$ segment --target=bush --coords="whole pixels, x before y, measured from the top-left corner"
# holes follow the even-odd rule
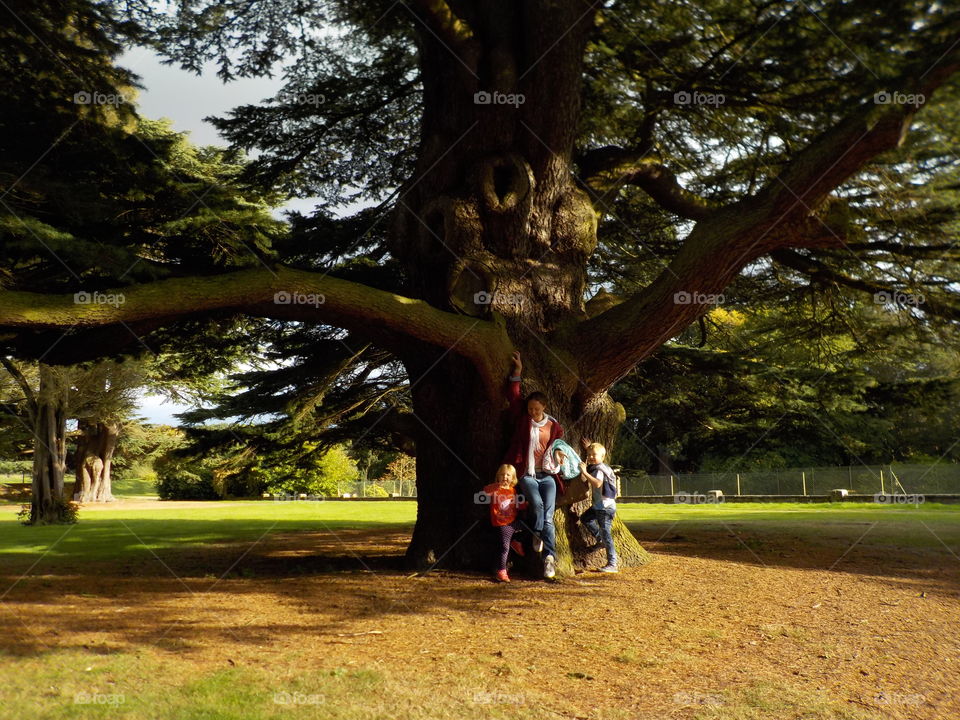
[[[57,520],[53,521],[58,524],[75,524],[78,520],[79,508],[78,504],[65,498],[61,498],[55,502],[56,516]],[[38,524],[32,514],[32,504],[23,504],[17,515],[18,520],[24,525],[31,525]]]
[[[32,473],[32,461],[10,460],[0,460],[0,475],[20,475],[25,472],[28,476]]]
[[[273,494],[303,493],[320,496],[332,496],[337,494],[338,488],[351,491],[357,477],[357,468],[342,446],[338,445],[330,448],[318,457],[313,455],[304,459],[299,463],[278,461],[280,456],[262,457],[249,471],[248,486],[261,487]]]
[[[216,490],[212,470],[204,465],[202,460],[173,458],[168,456],[157,461],[156,466],[157,477],[156,484],[157,492],[161,500],[217,500],[221,497]]]

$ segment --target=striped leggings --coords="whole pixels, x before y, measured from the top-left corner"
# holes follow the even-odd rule
[[[512,523],[507,525],[493,528],[498,532],[500,544],[499,551],[500,549],[498,570],[506,570],[508,557],[510,549],[510,543],[515,533],[520,529],[518,519]]]

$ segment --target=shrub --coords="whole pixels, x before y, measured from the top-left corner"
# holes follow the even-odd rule
[[[58,524],[75,524],[78,520],[79,508],[78,504],[65,498],[60,498],[55,503],[56,519],[54,522]],[[17,515],[18,520],[24,525],[31,525],[38,524],[37,519],[32,516],[32,504],[23,504]]]
[[[167,456],[157,461],[156,466],[157,477],[156,486],[159,497],[164,500],[216,500],[221,498],[216,490],[212,470],[204,465],[202,460],[174,458]]]

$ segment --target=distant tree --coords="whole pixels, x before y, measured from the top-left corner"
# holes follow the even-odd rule
[[[386,472],[381,479],[382,484],[388,487],[392,485],[391,491],[404,495],[404,487],[409,488],[406,495],[411,495],[416,482],[416,467],[415,458],[401,452],[387,467]]]

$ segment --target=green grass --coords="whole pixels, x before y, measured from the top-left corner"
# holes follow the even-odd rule
[[[416,504],[412,501],[386,502],[315,502],[224,501],[210,503],[198,508],[179,508],[158,501],[156,509],[134,509],[85,507],[81,509],[79,523],[73,526],[24,527],[17,522],[14,507],[0,511],[0,563],[33,557],[46,551],[44,562],[60,560],[92,561],[118,558],[127,554],[221,543],[255,541],[267,532],[334,530],[349,528],[411,528],[416,516]]]
[[[31,558],[47,550],[46,560],[106,560],[130,553],[218,543],[255,541],[265,533],[366,528],[411,529],[416,516],[415,501],[377,502],[316,502],[220,501],[197,508],[177,508],[158,501],[155,509],[83,508],[77,526],[23,527],[16,522],[14,506],[0,510],[0,561]],[[903,547],[944,549],[944,544],[960,555],[960,506],[927,504],[917,507],[889,507],[866,504],[725,504],[715,505],[621,504],[617,511],[626,524],[644,540],[691,530],[729,536],[730,531],[762,536],[780,535],[816,544],[850,543],[868,531],[861,542],[866,546]]]
[[[150,648],[140,651],[98,656],[78,651],[58,651],[40,659],[16,658],[18,673],[5,675],[0,691],[0,720],[71,720],[92,718],[116,718],[170,720],[270,720],[289,717],[357,720],[361,718],[402,717],[416,720],[439,717],[490,718],[486,707],[469,705],[470,693],[463,692],[465,712],[438,715],[433,701],[425,697],[429,683],[419,688],[393,674],[370,667],[300,667],[292,654],[270,667],[253,665],[198,671],[174,656],[160,654]]]
[[[156,477],[148,474],[148,476],[114,479],[112,486],[113,493],[116,497],[123,498],[157,498],[157,492],[155,484]]]
[[[884,506],[871,503],[762,503],[726,503],[704,505],[622,503],[617,507],[619,516],[642,539],[658,538],[662,535],[682,534],[686,530],[716,533],[727,537],[731,531],[739,534],[744,531],[761,536],[784,536],[817,545],[853,542],[863,534],[862,544],[866,546],[899,547],[946,550],[944,544],[953,552],[960,554],[960,505],[924,504],[917,506]]]

